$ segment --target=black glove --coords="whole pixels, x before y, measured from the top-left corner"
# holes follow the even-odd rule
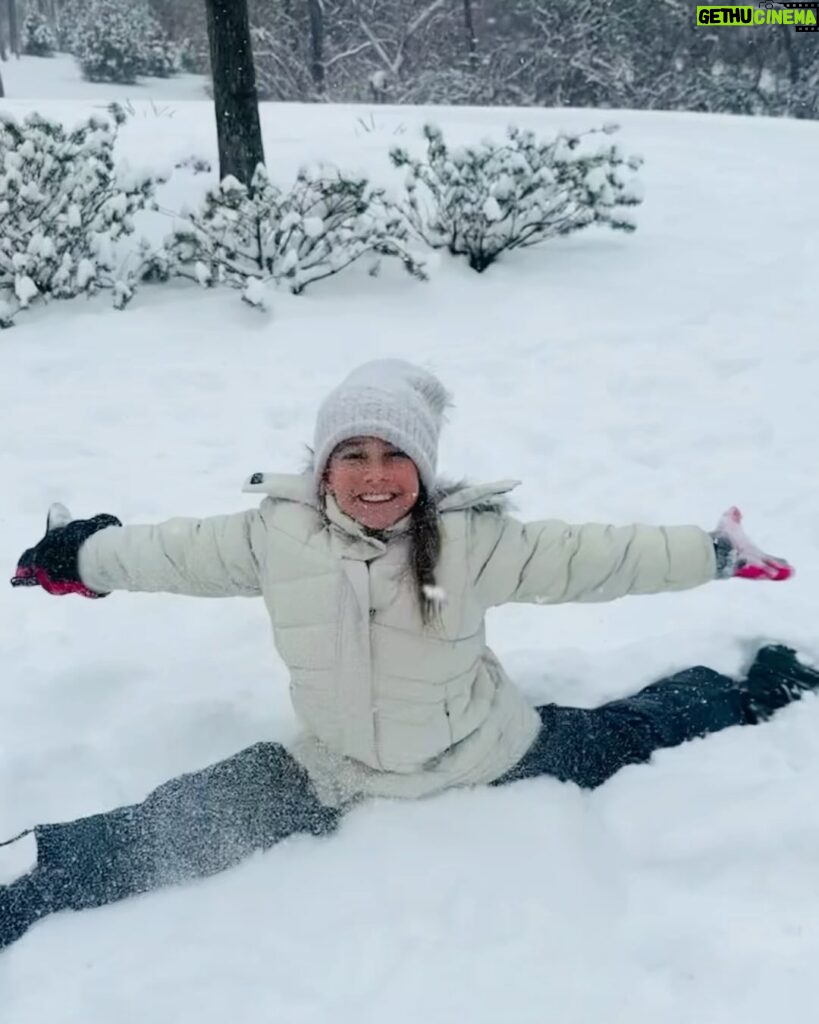
[[[78,569],[78,554],[81,546],[93,533],[110,526],[123,526],[118,517],[106,514],[97,515],[88,520],[71,520],[70,514],[63,504],[55,503],[49,510],[45,535],[39,543],[25,551],[19,560],[15,574],[11,581],[11,586],[40,586],[50,594],[61,596],[66,594],[75,593],[88,598],[98,598],[108,595],[91,591],[81,581]]]

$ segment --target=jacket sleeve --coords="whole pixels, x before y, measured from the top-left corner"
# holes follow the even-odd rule
[[[264,552],[266,532],[261,510],[251,510],[241,513],[203,518],[174,518],[157,525],[138,525],[106,528],[93,535],[80,547],[78,564],[82,583],[100,593],[116,590],[158,592],[213,597],[260,595],[260,563]]]
[[[609,601],[630,594],[645,594],[686,589],[716,579],[716,560],[711,535],[696,526],[614,526],[594,523],[575,525],[556,520],[522,523],[508,516],[479,516],[474,583],[486,607],[512,602],[551,603]]]

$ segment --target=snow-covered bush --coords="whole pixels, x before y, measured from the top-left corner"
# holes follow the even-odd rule
[[[45,15],[38,10],[29,10],[26,14],[23,25],[22,49],[25,54],[33,56],[50,57],[56,52],[57,42],[55,34]]]
[[[96,116],[68,131],[60,124],[33,112],[21,124],[9,118],[0,119],[0,324],[7,326],[18,311],[38,297],[68,298],[103,288],[113,289],[115,306],[122,307],[130,299],[137,270],[117,269],[117,240],[133,232],[133,214],[152,205],[155,187],[161,178],[141,175],[126,180],[126,171],[115,171],[113,152],[118,128],[126,119],[121,109],[113,104],[109,109],[114,122]]]
[[[210,173],[212,169],[210,161],[205,157],[196,154],[192,154],[177,161],[173,166],[177,169],[190,169],[192,174]]]
[[[506,144],[487,142],[450,151],[439,128],[429,124],[423,129],[427,144],[426,160],[413,158],[403,147],[395,147],[389,152],[394,166],[407,169],[405,213],[413,231],[435,249],[445,247],[453,254],[466,256],[472,269],[482,272],[506,250],[537,244],[550,237],[568,234],[593,224],[605,224],[613,228],[630,231],[636,228],[625,207],[637,205],[642,199],[633,173],[643,161],[638,156],[625,157],[616,145],[603,145],[593,149],[581,145],[583,137],[597,132],[569,135],[561,133],[552,141],[538,142],[533,133],[510,126]],[[600,130],[606,135],[617,129],[611,124]]]
[[[151,17],[145,25],[144,34],[140,48],[140,56],[138,74],[148,76],[163,78],[171,77],[179,72],[182,66],[182,54],[180,46],[168,37],[156,21]]]
[[[405,245],[409,233],[401,212],[387,201],[382,191],[364,179],[327,166],[301,169],[291,189],[283,190],[271,182],[260,164],[250,190],[234,178],[226,177],[217,188],[208,192],[201,209],[186,216],[187,224],[176,229],[166,244],[169,275],[193,278],[205,286],[223,283],[243,289],[245,299],[255,305],[261,304],[263,282],[283,283],[296,294],[315,281],[332,276],[366,255],[398,257],[408,272],[424,279],[423,260]]]
[[[140,19],[119,0],[93,0],[76,32],[75,53],[84,77],[92,82],[112,82],[130,84],[135,82],[141,66],[141,42]]]
[[[181,60],[179,47],[168,38],[150,11],[145,0],[90,0],[78,13],[72,32],[72,46],[85,78],[97,82],[133,83],[139,75],[167,77],[179,71]]]
[[[210,67],[209,62],[209,54],[206,46],[199,41],[195,42],[186,37],[177,43],[179,66],[180,71],[193,74],[209,74]]]

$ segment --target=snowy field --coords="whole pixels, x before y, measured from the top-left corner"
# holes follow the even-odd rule
[[[120,102],[140,101],[157,104],[170,101],[202,100],[206,96],[204,76],[181,74],[167,79],[141,78],[135,84],[123,85],[88,83],[81,78],[75,58],[68,54],[60,53],[51,58],[24,56],[0,64],[6,97],[40,101],[52,99],[89,100],[95,102],[116,100]]]
[[[353,364],[381,354],[416,359],[438,372],[457,398],[441,447],[442,472],[482,480],[516,477],[519,516],[712,525],[730,503],[742,507],[751,537],[798,568],[794,582],[780,585],[729,581],[682,594],[627,599],[610,605],[503,608],[488,621],[491,645],[533,700],[594,705],[696,662],[738,673],[757,638],[783,639],[819,660],[819,348],[817,316],[819,124],[633,111],[616,115],[624,148],[645,154],[637,234],[589,233],[512,256],[481,276],[446,258],[426,285],[387,267],[377,281],[354,269],[298,297],[281,294],[268,315],[249,309],[234,294],[180,286],[143,289],[125,313],[112,311],[107,297],[40,308],[0,335],[0,450],[2,562],[11,577],[18,552],[39,538],[49,503],[64,500],[78,517],[106,511],[134,523],[247,508],[240,484],[253,470],[300,470],[318,402]],[[5,1024],[418,1024],[658,1024],[751,1024],[814,1021],[819,947],[819,702],[811,696],[760,728],[737,729],[658,754],[651,765],[628,768],[592,795],[547,779],[446,795],[418,803],[373,802],[352,813],[334,838],[293,840],[219,877],[88,912],[50,917],[0,957],[0,1015]],[[95,603],[0,587],[0,835],[138,800],[170,776],[208,764],[260,739],[289,738],[296,729],[262,603],[119,594]],[[300,161],[321,156],[392,181],[386,151],[394,140],[414,145],[421,122],[431,116],[458,141],[500,134],[510,118],[543,132],[603,123],[611,112],[266,106],[262,114],[272,176],[288,181]],[[122,133],[122,153],[135,163],[170,167],[192,153],[217,161],[212,106],[157,92],[146,98]],[[0,103],[17,116],[32,108],[73,122],[103,102],[103,89],[58,89]],[[165,206],[193,202],[214,177],[179,170],[162,190]],[[0,68],[15,97],[13,64]]]

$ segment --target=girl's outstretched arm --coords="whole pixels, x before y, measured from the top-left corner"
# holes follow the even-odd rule
[[[205,518],[175,518],[157,525],[121,526],[114,517],[95,517],[91,520],[76,520],[49,529],[41,542],[22,556],[13,584],[34,582],[53,594],[79,593],[88,597],[100,596],[115,590],[147,591],[218,597],[260,595],[260,563],[264,556],[266,532],[261,509]]]
[[[98,532],[81,546],[78,558],[79,573],[83,582],[93,590],[122,590],[160,592],[216,597],[239,596],[258,596],[261,592],[259,577],[259,559],[263,550],[264,526],[258,509],[244,512],[205,518],[174,518],[160,524],[114,527]]]
[[[734,540],[721,532],[713,534],[695,526],[649,526],[638,524],[618,527],[593,523],[574,525],[557,520],[523,523],[505,515],[481,514],[474,519],[475,585],[487,607],[508,602],[552,603],[609,601],[629,594],[644,594],[687,589],[725,576],[740,575],[750,578],[785,579],[793,572],[784,561],[772,560],[788,570],[751,576],[746,562],[735,560]],[[732,549],[727,554],[724,549],[726,542]]]

